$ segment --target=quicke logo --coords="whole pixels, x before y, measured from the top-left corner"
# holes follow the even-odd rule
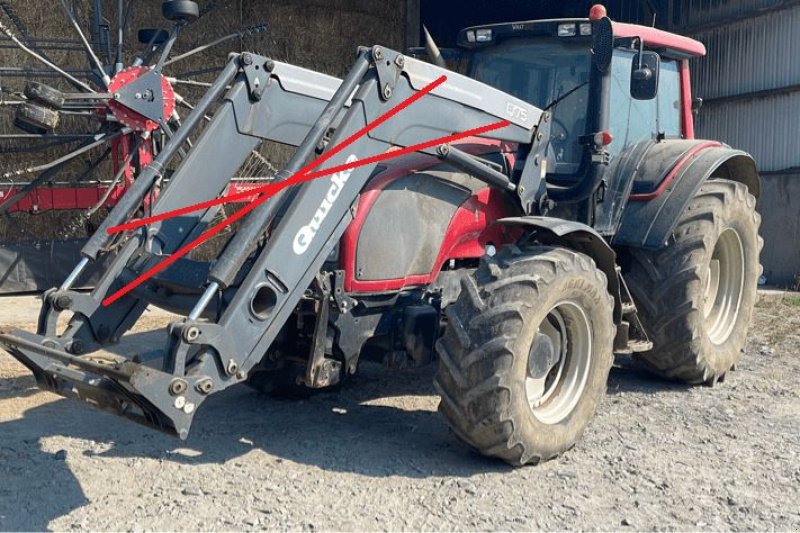
[[[308,248],[333,205],[339,196],[344,186],[352,173],[352,170],[346,170],[334,174],[330,179],[331,184],[325,197],[317,209],[311,221],[299,229],[293,241],[293,250],[296,255],[302,255]],[[350,155],[345,162],[350,163],[358,162],[358,157],[354,155]]]

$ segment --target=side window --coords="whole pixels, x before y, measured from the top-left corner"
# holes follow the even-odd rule
[[[614,53],[612,63],[609,120],[609,128],[614,140],[608,148],[611,154],[615,155],[632,145],[654,137],[656,132],[657,116],[657,100],[633,100],[630,95],[631,69],[632,61],[635,54],[631,51],[616,49]]]
[[[681,98],[680,75],[678,62],[674,60],[666,60],[662,58],[659,77],[659,84],[657,100],[658,102],[658,131],[669,138],[676,138],[680,137],[682,133],[681,122]]]
[[[609,129],[615,141],[608,147],[610,154],[615,155],[635,144],[655,137],[658,133],[662,133],[667,137],[681,137],[680,93],[680,79],[678,62],[662,58],[660,70],[658,96],[652,100],[635,100],[630,97],[630,81],[632,61],[635,55],[634,51],[617,49],[614,53],[612,64],[609,118]]]

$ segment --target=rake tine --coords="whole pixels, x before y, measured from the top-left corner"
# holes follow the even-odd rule
[[[10,39],[23,51],[36,59],[48,67],[64,77],[72,83],[88,92],[92,93],[96,92],[91,87],[86,84],[51,62],[21,42],[7,26],[0,20],[0,32],[6,35]]]
[[[90,58],[94,63],[100,74],[103,82],[106,87],[108,87],[110,80],[104,66],[96,54],[86,38],[71,9],[65,0],[60,0],[61,5],[68,19],[76,31]]]
[[[241,30],[219,38],[206,44],[197,47],[184,53],[174,57],[164,63],[164,66],[167,66],[213,47],[230,40],[261,32],[266,30],[266,24],[261,24],[246,28]]]

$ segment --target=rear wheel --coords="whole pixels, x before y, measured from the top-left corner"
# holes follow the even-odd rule
[[[539,462],[556,456],[574,445],[595,413],[597,405],[605,393],[607,376],[612,363],[613,302],[608,292],[606,278],[589,257],[566,249],[539,247],[522,250],[511,246],[492,258],[484,259],[474,278],[464,278],[459,299],[447,309],[448,323],[445,334],[437,344],[440,360],[435,385],[441,396],[440,411],[449,425],[460,438],[483,454],[500,458],[514,465]]]
[[[727,180],[713,180],[704,184],[681,216],[668,246],[655,252],[634,250],[631,269],[626,277],[645,327],[654,344],[653,350],[638,355],[647,368],[663,376],[688,382],[713,384],[724,377],[727,371],[734,367],[745,344],[748,327],[757,296],[757,281],[760,274],[759,254],[763,242],[758,234],[760,218],[755,209],[756,201],[745,185]]]

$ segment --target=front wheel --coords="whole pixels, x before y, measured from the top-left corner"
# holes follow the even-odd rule
[[[589,257],[566,249],[547,247],[521,249],[509,246],[492,258],[484,258],[475,276],[463,279],[460,297],[447,310],[448,324],[444,335],[436,345],[441,360],[434,384],[441,396],[439,410],[456,435],[483,454],[500,458],[514,465],[538,462],[552,458],[572,447],[586,428],[606,390],[606,382],[613,358],[612,343],[615,329],[612,317],[613,301],[608,293],[606,277]]]

